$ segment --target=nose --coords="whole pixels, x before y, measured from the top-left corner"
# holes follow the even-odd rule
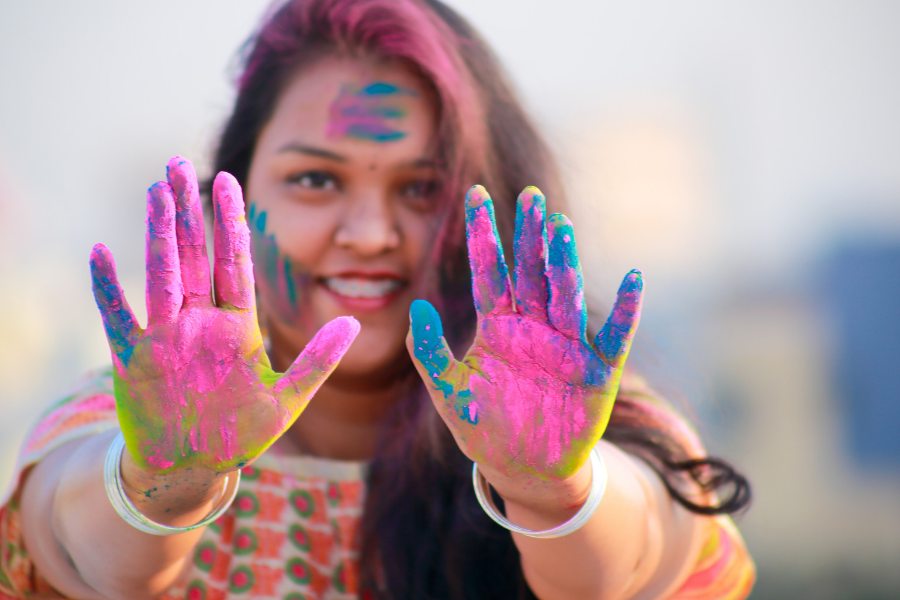
[[[339,246],[348,249],[361,256],[376,256],[398,248],[401,242],[401,236],[394,212],[386,193],[374,192],[356,194],[351,200],[335,234],[335,243]]]

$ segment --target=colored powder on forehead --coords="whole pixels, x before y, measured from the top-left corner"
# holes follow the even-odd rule
[[[417,97],[416,93],[386,82],[375,82],[360,88],[348,85],[344,85],[336,99],[332,103],[329,110],[329,121],[326,131],[327,136],[331,138],[348,137],[354,139],[381,142],[395,141],[404,138],[407,133],[394,127],[390,121],[400,119],[406,116],[406,109],[400,104],[403,97]]]

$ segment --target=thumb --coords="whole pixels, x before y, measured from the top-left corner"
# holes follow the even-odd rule
[[[445,398],[454,392],[454,387],[442,378],[456,361],[443,336],[442,324],[438,313],[430,303],[424,300],[415,300],[412,304],[410,310],[410,334],[407,339],[408,346],[415,365],[426,384],[430,382],[439,390],[444,392]]]
[[[307,345],[288,370],[275,382],[274,391],[278,396],[281,403],[289,408],[292,414],[299,413],[313,396],[321,385],[333,371],[360,331],[360,323],[353,317],[346,316],[337,318],[324,325]]]

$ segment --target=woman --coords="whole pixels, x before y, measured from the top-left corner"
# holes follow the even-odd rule
[[[111,255],[99,244],[90,258],[94,289],[112,352],[113,368],[91,378],[43,419],[26,442],[14,491],[3,507],[0,593],[13,597],[164,598],[744,598],[753,582],[753,567],[736,530],[725,515],[747,505],[747,483],[726,464],[707,457],[689,426],[634,376],[621,374],[640,311],[642,280],[636,271],[626,277],[611,317],[596,338],[586,336],[586,315],[572,225],[559,214],[546,219],[545,196],[525,184],[539,184],[556,203],[562,197],[547,152],[512,95],[489,51],[463,19],[435,0],[302,0],[286,4],[268,19],[250,46],[235,108],[220,141],[213,185],[215,253],[211,292],[199,189],[191,163],[177,156],[168,163],[167,178],[148,191],[147,292],[149,323],[140,329],[118,285]],[[548,540],[502,530],[475,501],[471,461],[502,503],[507,520],[527,531],[566,534]],[[498,236],[512,242],[510,279]]]

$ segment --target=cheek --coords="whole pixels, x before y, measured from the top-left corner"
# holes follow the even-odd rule
[[[403,236],[403,252],[406,256],[410,267],[416,269],[423,265],[423,261],[429,256],[432,245],[438,237],[440,232],[439,221],[437,214],[416,212],[411,210],[398,211],[398,220]],[[435,268],[435,265],[424,265],[427,268]]]
[[[408,330],[408,307],[410,303],[407,298],[403,298],[396,308],[377,315],[357,315],[361,325],[360,332],[341,361],[338,368],[343,374],[372,374],[395,365],[398,358],[407,357],[407,351],[405,341]]]
[[[259,209],[254,202],[250,207],[248,217],[251,233],[251,250],[254,266],[254,274],[258,291],[265,301],[279,319],[288,323],[296,323],[304,313],[303,308],[313,281],[309,266],[282,251],[273,232],[269,213],[265,210]]]

